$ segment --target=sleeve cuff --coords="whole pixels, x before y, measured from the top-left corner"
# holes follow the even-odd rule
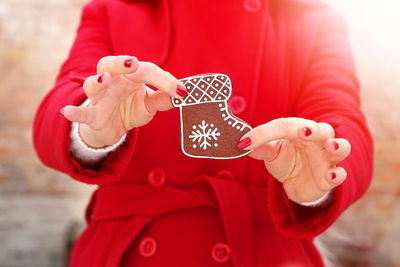
[[[342,191],[344,184],[338,186],[331,190],[323,200],[322,202],[314,206],[307,206],[291,201],[288,197],[281,183],[274,178],[269,173],[268,191],[267,198],[268,202],[267,206],[271,215],[271,220],[276,230],[286,236],[293,238],[312,238],[320,234],[328,228],[336,219],[340,215],[340,210],[343,200]]]
[[[299,204],[299,205],[311,207],[316,207],[324,205],[328,200],[330,197],[330,195],[331,191],[329,191],[326,193],[320,198],[314,201],[308,202],[297,203]]]

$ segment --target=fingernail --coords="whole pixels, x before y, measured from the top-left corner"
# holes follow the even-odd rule
[[[102,83],[103,81],[104,74],[101,74],[98,78],[98,80],[97,78],[98,83]]]
[[[124,66],[127,68],[130,68],[132,65],[132,61],[133,63],[132,59],[129,59],[124,62]]]
[[[245,138],[238,143],[237,146],[238,148],[243,149],[251,145],[252,143],[250,137],[247,137]]]
[[[338,150],[339,148],[339,144],[335,141],[333,141],[333,145],[335,150]]]
[[[311,137],[312,131],[309,127],[308,127],[304,127],[303,129],[305,136],[309,137],[310,135]]]
[[[60,113],[64,115],[64,107],[63,107],[61,108],[60,109]]]
[[[337,175],[336,177],[336,173],[332,172],[331,173],[331,178],[332,180],[336,179]]]
[[[179,85],[178,84],[176,91],[176,92],[179,96],[184,97],[188,96],[188,93],[186,89]]]

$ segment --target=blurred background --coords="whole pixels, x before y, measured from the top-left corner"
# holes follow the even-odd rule
[[[31,137],[31,128],[34,114],[39,103],[52,86],[60,65],[67,55],[75,33],[84,0],[1,0],[0,5],[0,267],[18,266],[64,267],[71,236],[80,231],[83,220],[83,210],[93,187],[76,182],[65,175],[44,167],[34,153]],[[400,11],[400,2],[395,0],[336,0],[328,2],[344,14],[349,24],[351,42],[359,76],[362,84],[362,105],[375,140],[376,151],[374,180],[367,194],[344,213],[331,229],[318,238],[317,242],[332,266],[400,266],[400,104]]]

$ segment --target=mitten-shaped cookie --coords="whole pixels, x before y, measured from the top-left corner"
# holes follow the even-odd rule
[[[251,152],[240,149],[236,146],[243,135],[252,129],[248,124],[234,116],[231,112],[227,102],[231,95],[232,91],[231,82],[228,76],[223,74],[202,74],[179,80],[185,85],[189,95],[183,99],[172,98],[173,106],[180,108],[181,133],[181,146],[183,153],[191,157],[202,158],[225,159],[229,159],[241,157]]]

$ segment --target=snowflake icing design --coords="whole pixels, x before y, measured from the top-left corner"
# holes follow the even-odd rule
[[[189,136],[189,138],[194,142],[198,141],[197,142],[201,148],[205,150],[209,147],[213,146],[212,145],[211,143],[213,139],[215,142],[218,138],[217,137],[221,135],[217,128],[212,129],[214,126],[214,124],[207,124],[203,119],[201,123],[196,126],[197,125],[193,125],[193,130]],[[216,142],[213,144],[215,148],[219,145]],[[193,148],[195,148],[198,146],[194,143]]]

